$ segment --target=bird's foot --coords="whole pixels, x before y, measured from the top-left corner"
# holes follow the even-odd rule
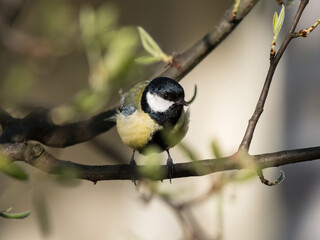
[[[134,158],[135,151],[134,151],[130,161],[130,167],[131,177],[131,181],[135,184],[133,185],[137,185],[136,182],[136,162]]]
[[[167,150],[168,156],[167,162],[166,164],[167,172],[170,183],[171,183],[171,178],[172,180],[174,170],[174,166],[173,161],[168,151]]]

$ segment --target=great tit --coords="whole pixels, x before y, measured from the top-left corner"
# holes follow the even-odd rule
[[[124,144],[132,148],[133,152],[130,162],[131,168],[131,176],[132,180],[136,185],[135,178],[135,169],[136,163],[134,159],[135,151],[143,152],[147,147],[153,145],[157,146],[162,151],[166,151],[168,155],[167,164],[168,175],[170,182],[173,175],[173,162],[168,150],[180,142],[187,132],[189,123],[189,110],[185,111],[183,106],[188,106],[188,102],[184,101],[184,90],[181,85],[172,79],[165,77],[159,77],[149,81],[145,81],[137,84],[127,92],[122,95],[119,109],[116,115],[116,122],[117,130]]]

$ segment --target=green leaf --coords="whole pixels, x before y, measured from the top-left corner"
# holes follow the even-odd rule
[[[284,21],[285,15],[285,8],[283,4],[282,7],[282,8],[279,15],[278,17],[276,12],[275,14],[274,17],[273,25],[275,26],[273,26],[274,34],[277,35],[278,35],[282,27]]]
[[[42,190],[40,194],[40,192],[36,192],[34,196],[34,204],[33,202],[35,209],[35,215],[37,218],[41,231],[43,235],[47,235],[50,233],[51,229],[50,221],[50,217],[49,213],[46,199],[46,195],[45,195]]]
[[[26,172],[19,166],[12,162],[8,159],[2,155],[0,155],[0,171],[16,179],[21,180],[27,180],[28,178],[28,176]]]
[[[137,59],[136,57],[135,62],[139,64],[146,65],[154,63],[161,60],[162,59],[158,56],[143,56],[138,58]]]
[[[95,14],[92,8],[93,7],[87,6],[80,8],[80,15],[79,19],[81,31],[83,36],[86,40],[92,38],[93,34],[94,36],[95,26]]]
[[[235,0],[233,11],[233,16],[235,17],[238,11],[240,2],[242,1],[240,0]]]
[[[160,47],[159,46],[155,41],[143,28],[139,26],[138,29],[139,33],[142,43],[143,46],[145,50],[153,56],[155,57],[160,56],[164,54]]]
[[[221,149],[216,141],[212,141],[211,145],[212,151],[215,157],[218,158],[222,158],[222,155],[220,149]]]
[[[60,169],[59,168],[58,174],[56,177],[57,182],[63,185],[64,186],[70,186],[72,187],[77,186],[80,184],[80,180],[76,178],[78,178],[80,174],[79,170],[73,167],[64,167]]]
[[[233,180],[238,182],[242,182],[250,180],[255,177],[256,177],[256,172],[254,171],[240,171],[234,176]]]
[[[139,169],[139,171],[141,175],[150,179],[163,179],[163,178],[165,175],[166,174],[161,167],[161,163],[160,159],[159,150],[157,147],[152,146],[150,147],[149,147],[143,151],[143,155],[145,156],[145,167],[141,169]]]
[[[280,174],[278,178],[274,181],[274,185],[276,185],[280,183],[285,179],[285,175],[283,171],[281,170],[280,169]]]
[[[33,87],[36,81],[35,74],[31,68],[26,64],[19,63],[8,69],[8,73],[4,79],[1,85],[1,91],[0,89],[1,98],[6,102],[10,102],[10,104],[18,104],[25,100],[29,93]]]
[[[277,12],[275,12],[273,18],[273,31],[275,34],[275,27],[277,23],[278,19],[278,15]]]
[[[198,158],[196,153],[191,149],[192,148],[185,143],[181,142],[178,145],[178,146],[183,153],[192,161],[196,161],[200,158]]]
[[[27,211],[20,213],[7,213],[10,212],[12,208],[10,208],[8,209],[0,212],[0,217],[6,218],[9,219],[22,219],[28,217],[31,213],[31,211]]]
[[[153,63],[157,61],[162,61],[169,64],[173,62],[173,57],[164,53],[157,43],[155,41],[142,27],[138,27],[138,30],[143,47],[151,56],[150,58],[146,56],[136,59],[136,62],[142,64],[149,64]]]

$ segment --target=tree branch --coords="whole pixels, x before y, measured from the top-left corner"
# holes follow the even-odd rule
[[[91,166],[93,165],[85,165],[58,159],[49,154],[40,144],[22,143],[11,143],[0,145],[0,153],[13,161],[23,161],[41,170],[51,174],[58,174],[66,168],[71,169],[78,173],[77,178],[95,182],[103,180],[131,180],[131,168],[129,164],[109,165]],[[195,176],[201,176],[217,172],[232,170],[249,169],[251,168],[243,164],[243,155],[239,154],[235,154],[227,157],[216,159],[198,160],[200,161],[174,164],[174,169],[173,178],[181,178]],[[255,155],[247,155],[246,159],[252,159],[261,169],[308,161],[320,159],[320,146],[317,147],[291,150]],[[141,173],[146,171],[149,167],[142,165],[137,165],[137,180],[144,177]],[[164,172],[166,172],[166,164],[159,167]],[[159,177],[153,176],[152,180],[163,180]],[[168,179],[167,175],[162,179]]]
[[[291,26],[289,32],[285,38],[282,44],[279,49],[278,53],[270,61],[270,66],[266,78],[265,82],[258,101],[254,112],[248,124],[245,134],[239,147],[239,150],[243,150],[248,151],[251,143],[256,126],[259,119],[264,109],[264,107],[269,91],[272,80],[277,66],[282,56],[288,45],[293,38],[298,37],[298,35],[295,31],[296,27],[305,8],[309,1],[310,0],[301,0],[300,4]]]
[[[87,120],[77,122],[61,126],[54,124],[51,118],[50,113],[48,110],[41,108],[35,110],[25,117],[21,119],[10,116],[7,112],[0,108],[0,123],[2,126],[3,131],[0,137],[0,143],[5,143],[24,142],[30,140],[34,140],[51,147],[57,147],[61,148],[87,141],[96,136],[108,130],[114,126],[115,122],[111,120],[106,120],[115,114],[115,109],[103,112]]]
[[[196,66],[214,49],[234,30],[250,11],[254,7],[258,0],[242,0],[239,9],[235,18],[232,17],[233,5],[226,11],[223,17],[217,25],[201,39],[183,53],[176,58],[177,64],[179,64],[179,68],[176,67],[176,65],[172,65],[159,75],[162,76],[169,77],[178,81],[179,81],[186,75]]]
[[[105,121],[104,119],[108,118],[115,114],[115,109],[110,110],[99,114],[88,120],[60,126],[53,123],[48,110],[42,109],[35,110],[23,119],[13,118],[0,107],[0,123],[3,128],[3,133],[0,137],[0,143],[4,143],[21,142],[31,140],[35,140],[48,146],[61,148],[87,141],[96,136],[112,128],[116,124],[111,121]],[[240,22],[254,6],[258,0],[242,0],[239,10],[235,19],[230,19],[232,14],[233,6],[226,12],[223,18],[217,26],[200,40],[181,55],[178,60],[182,70],[178,70],[172,66],[160,75],[165,75],[174,79],[179,80],[189,72],[218,45],[231,33]]]

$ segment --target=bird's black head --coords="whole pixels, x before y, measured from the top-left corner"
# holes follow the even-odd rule
[[[141,101],[141,106],[143,111],[149,114],[151,118],[152,118],[162,126],[169,124],[174,126],[179,119],[183,109],[183,106],[188,104],[184,99],[184,91],[181,85],[175,81],[169,78],[165,77],[160,77],[152,80],[146,87],[143,93]]]

